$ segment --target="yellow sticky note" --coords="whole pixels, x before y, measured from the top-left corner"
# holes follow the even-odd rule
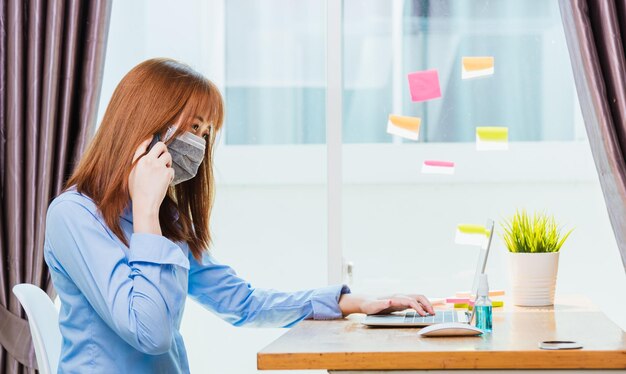
[[[471,234],[481,234],[485,235],[485,234],[489,235],[489,230],[486,229],[485,226],[481,225],[471,224],[459,224],[457,227],[460,232]]]
[[[462,79],[469,79],[482,77],[489,76],[494,74],[494,56],[474,56],[470,57],[462,57]]]
[[[402,116],[394,115],[389,115],[387,127],[387,131],[388,133],[412,140],[418,140],[419,136],[419,132],[421,121],[421,119],[417,117]]]
[[[482,225],[466,224],[458,224],[455,239],[455,244],[470,245],[485,247],[487,241],[490,231],[486,227]]]
[[[491,300],[492,306],[492,308],[502,307],[504,306],[504,302],[501,300]],[[458,304],[459,305],[468,305],[468,309],[471,310],[472,310],[474,305],[474,301],[473,301],[468,304]],[[457,304],[455,304],[455,308],[456,306]]]
[[[476,127],[476,148],[478,151],[501,150],[508,150],[508,127]]]

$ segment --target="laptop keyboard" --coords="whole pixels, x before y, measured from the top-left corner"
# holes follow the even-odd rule
[[[406,313],[404,317],[404,323],[433,323],[454,322],[458,322],[458,317],[456,311],[438,311],[434,316],[432,315],[421,316],[417,313],[413,311]]]

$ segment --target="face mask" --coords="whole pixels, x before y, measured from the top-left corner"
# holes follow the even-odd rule
[[[189,132],[186,132],[181,135],[173,139],[168,146],[168,150],[172,157],[172,167],[175,172],[174,178],[170,185],[173,186],[193,178],[197,173],[197,171],[204,157],[206,143],[204,139]],[[176,129],[170,126],[165,136],[164,141],[168,140]]]

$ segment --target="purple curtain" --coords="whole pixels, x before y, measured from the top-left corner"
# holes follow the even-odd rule
[[[52,296],[54,292],[43,256],[43,247],[46,210],[51,199],[59,193],[63,184],[93,133],[102,78],[105,50],[111,6],[109,0],[0,0],[0,253],[0,365],[0,373],[34,372],[36,364],[29,328],[25,316],[11,290],[15,284],[27,282],[39,286]]]
[[[624,268],[626,269],[626,160],[624,156],[626,152],[626,64],[624,38],[626,34],[626,3],[622,0],[560,0],[560,8],[577,90],[591,149],[593,154],[609,216],[620,252]]]

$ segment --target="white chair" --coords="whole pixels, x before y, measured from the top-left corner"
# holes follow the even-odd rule
[[[59,315],[57,310],[52,301],[45,292],[38,287],[31,284],[23,283],[14,286],[12,290],[27,314],[35,351],[38,366],[40,374],[50,374],[57,373],[58,364],[61,350],[62,338],[58,322]]]

